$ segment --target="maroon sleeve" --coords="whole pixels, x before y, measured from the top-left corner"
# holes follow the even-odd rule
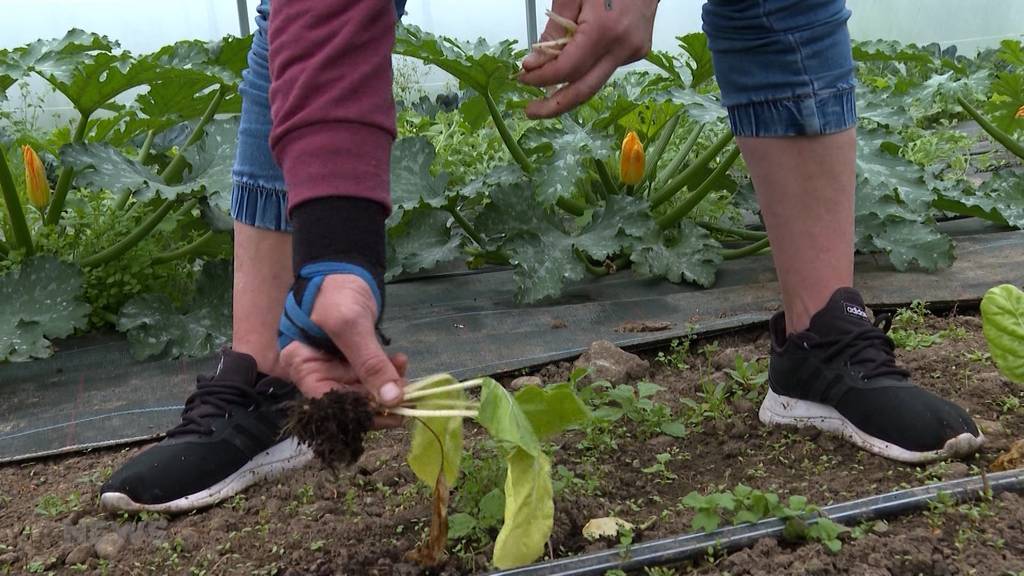
[[[284,174],[289,200],[289,211],[311,199],[329,197],[359,197],[379,202],[390,212],[389,175],[390,148],[396,134],[391,64],[396,16],[392,0],[274,0],[271,10],[269,63],[272,81],[270,93],[273,127],[270,138],[271,149]]]

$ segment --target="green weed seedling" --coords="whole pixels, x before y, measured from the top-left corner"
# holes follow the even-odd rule
[[[665,366],[679,370],[688,370],[689,366],[686,361],[687,356],[689,355],[692,337],[686,337],[681,339],[674,339],[669,342],[669,352],[659,351],[655,359],[659,363]]]
[[[644,474],[655,475],[655,483],[669,483],[679,478],[665,466],[673,457],[671,453],[666,452],[655,455],[655,463],[641,470]]]
[[[899,309],[893,318],[892,327],[888,334],[897,347],[909,350],[927,348],[947,340],[961,340],[966,337],[966,332],[962,327],[952,326],[934,333],[926,331],[924,327],[926,319],[930,314],[925,303],[916,299],[909,307]]]
[[[701,425],[704,420],[725,420],[732,416],[729,400],[733,387],[731,383],[725,382],[716,382],[706,379],[701,382],[701,391],[697,393],[698,399],[684,398],[680,401],[689,409],[683,419],[686,423],[696,426]]]
[[[634,385],[623,384],[614,386],[604,380],[592,384],[590,392],[584,396],[591,398],[591,404],[595,421],[615,422],[625,418],[637,424],[643,438],[649,438],[661,433],[676,437],[685,437],[686,430],[682,423],[675,419],[669,406],[654,400],[654,395],[663,390],[663,387],[651,382],[640,382]]]
[[[768,364],[767,359],[759,358],[748,362],[740,355],[736,355],[734,362],[734,368],[724,370],[737,386],[735,396],[741,396],[753,402],[759,401],[765,393],[764,388],[768,378]]]

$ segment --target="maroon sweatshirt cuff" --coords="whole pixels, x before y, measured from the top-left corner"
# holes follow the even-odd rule
[[[312,199],[330,197],[346,197],[363,198],[381,203],[390,213],[389,176],[390,152],[394,136],[388,131],[358,123],[331,122],[302,127],[289,133],[281,139],[276,147],[277,159],[283,171],[288,188],[289,212],[299,205]]]

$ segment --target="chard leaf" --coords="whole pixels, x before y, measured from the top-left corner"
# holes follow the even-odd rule
[[[691,221],[685,219],[674,229],[649,233],[641,246],[632,253],[631,258],[636,270],[639,274],[655,277],[663,277],[674,283],[679,283],[683,281],[692,282],[704,287],[709,287],[714,284],[717,267],[722,260],[719,243],[713,240],[708,232]]]
[[[505,521],[495,541],[492,563],[500,569],[507,569],[532,563],[542,556],[553,526],[553,491],[549,458],[543,453],[533,455],[518,447],[507,457],[508,473],[505,484]]]
[[[992,288],[987,291],[981,302],[981,309],[983,320],[983,331],[993,359],[1002,374],[1008,379],[1018,384],[1024,384],[1024,293],[1014,285],[1004,284]]]
[[[527,386],[515,394],[515,401],[526,416],[539,439],[543,440],[555,435],[572,426],[587,421],[590,417],[589,410],[575,393],[571,384],[563,383],[543,388],[536,386]]]
[[[488,378],[483,383],[478,421],[503,448],[506,454],[507,472],[504,490],[505,496],[504,523],[496,539],[492,561],[495,566],[502,569],[528,564],[542,556],[553,526],[553,490],[550,471],[550,460],[543,452],[538,438],[527,416],[508,391],[495,381]]]
[[[412,439],[407,459],[408,464],[418,478],[428,486],[434,486],[440,478],[442,464],[444,473],[443,479],[449,487],[454,486],[458,476],[463,447],[463,417],[423,417],[413,421]],[[462,390],[455,390],[428,397],[416,406],[423,409],[440,408],[447,401],[464,401],[466,397]],[[423,389],[425,390],[458,383],[454,378],[446,374],[427,377],[428,383]]]
[[[65,337],[86,326],[90,306],[82,301],[82,273],[76,266],[62,262],[51,256],[37,256],[22,263],[21,267],[10,271],[0,277],[0,301],[3,305],[0,309],[0,361],[24,361],[34,358],[44,358],[52,355],[53,350],[50,339]]]
[[[139,360],[162,356],[173,358],[184,357],[199,357],[211,354],[230,341],[231,333],[231,307],[232,276],[230,263],[226,261],[212,261],[205,263],[197,281],[195,293],[187,304],[179,309],[165,294],[146,294],[132,299],[121,308],[117,323],[117,330],[126,333],[133,356]]]

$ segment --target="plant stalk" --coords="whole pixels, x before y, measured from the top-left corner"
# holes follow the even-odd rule
[[[149,130],[142,146],[139,151],[137,160],[140,164],[144,164],[148,158],[150,149],[155,138],[156,130]]]
[[[166,263],[190,256],[206,248],[215,238],[216,233],[210,230],[193,242],[174,250],[158,254],[152,258],[151,265],[158,265]]]
[[[618,193],[618,189],[610,175],[604,162],[600,159],[594,158],[595,165],[598,176],[607,197]]]
[[[574,248],[574,252],[576,256],[584,265],[589,274],[599,277],[608,275],[609,271],[604,267],[595,265],[590,261],[589,257],[578,248]]]
[[[162,220],[170,213],[174,206],[174,202],[164,200],[162,205],[148,218],[144,221],[130,233],[115,244],[100,252],[80,261],[81,267],[96,267],[107,263],[119,257],[135,246],[157,227]],[[198,201],[194,199],[189,203],[197,203]]]
[[[26,222],[24,212],[2,146],[0,146],[0,187],[2,191],[14,237],[17,246],[23,248],[29,257],[35,252],[29,229]]]
[[[569,197],[559,197],[555,204],[564,211],[576,217],[582,216],[585,212],[586,208],[585,204]]]
[[[7,245],[2,241],[0,241],[0,255],[5,256],[9,255],[9,249]]]
[[[700,136],[705,126],[699,123],[691,132],[667,167],[665,171],[657,173],[656,183],[656,187],[661,187],[677,172],[688,157]]]
[[[54,192],[52,200],[44,219],[44,224],[48,226],[54,226],[59,223],[60,218],[64,205],[73,177],[73,169],[69,166],[65,166],[60,173]],[[86,113],[82,112],[72,140],[73,143],[79,143],[83,141],[85,136],[89,119],[91,113]]]
[[[738,238],[744,240],[758,241],[767,237],[767,233],[761,231],[723,226],[709,222],[700,221],[697,224],[709,231]]]
[[[418,409],[402,407],[396,407],[385,410],[387,414],[395,414],[408,417],[426,418],[431,417],[469,417],[476,418],[480,413],[476,410],[440,409],[435,410],[425,409]]]
[[[957,101],[964,109],[990,136],[1001,144],[1009,151],[1024,161],[1024,145],[1014,139],[1008,134],[997,127],[986,117],[964,99],[962,96],[958,96]]]
[[[654,145],[647,157],[647,162],[642,182],[648,182],[652,180],[656,171],[657,165],[681,118],[682,114],[678,112],[667,121],[659,133]]]
[[[656,220],[657,224],[664,229],[675,225],[691,212],[712,190],[714,186],[714,182],[726,172],[740,155],[739,149],[734,148],[718,165],[709,177],[690,195],[671,210]]]
[[[213,98],[184,145],[179,149],[178,153],[159,175],[165,184],[176,184],[181,181],[187,162],[184,152],[203,137],[205,127],[213,118],[224,97],[224,87],[220,85]]]
[[[435,377],[428,377],[411,383],[405,387],[404,401],[407,401],[445,392],[463,389],[469,389],[482,386],[484,379],[480,378],[439,387],[423,390],[424,387],[435,381]]]
[[[718,155],[733,138],[732,132],[728,131],[706,150],[682,173],[668,181],[661,190],[653,196],[651,202],[652,208],[656,208],[668,201],[678,192],[688,185],[692,179]]]
[[[766,237],[743,247],[734,249],[728,249],[722,250],[721,254],[724,260],[731,260],[740,258],[746,256],[756,254],[769,247],[769,239]]]
[[[506,147],[524,172],[528,173],[532,173],[533,167],[527,156],[509,130],[497,106],[488,90],[483,90],[482,95],[492,119],[499,134]]]
[[[448,204],[446,208],[456,222],[469,237],[482,249],[487,251],[487,246],[479,232],[475,228],[460,212],[453,202]]]

